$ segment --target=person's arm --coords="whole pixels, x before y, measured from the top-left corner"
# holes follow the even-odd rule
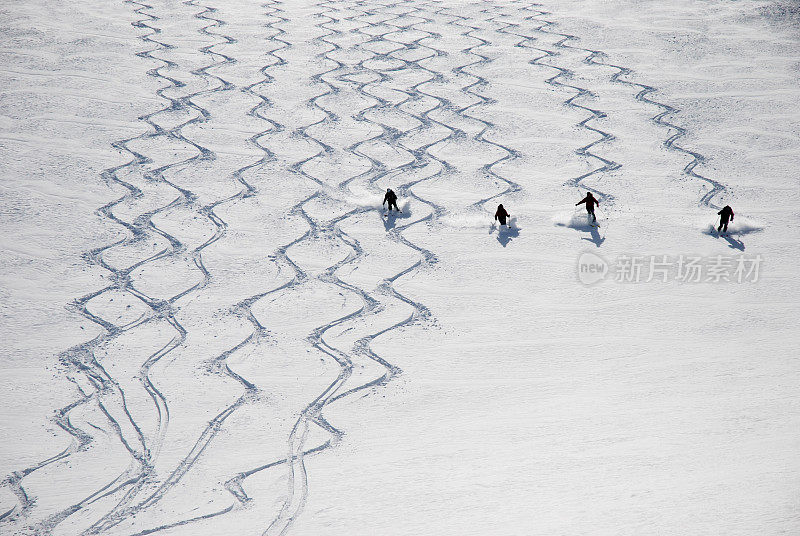
[[[385,193],[384,199],[382,205],[385,205],[387,201],[388,197],[388,192],[386,195]]]
[[[579,205],[586,202],[587,200],[587,198],[585,198],[583,199],[577,203],[576,204],[577,207]]]
[[[732,210],[731,211],[731,221],[735,220],[734,219],[734,214]]]

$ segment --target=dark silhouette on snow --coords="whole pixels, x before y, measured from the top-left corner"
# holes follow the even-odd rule
[[[595,244],[599,248],[605,240],[605,237],[601,237],[598,232],[597,227],[591,226],[590,228],[591,238],[582,237],[582,240],[586,240],[591,242]]]
[[[730,248],[741,251],[745,251],[745,246],[742,241],[732,237],[728,234],[729,235],[724,236],[725,240],[727,241]]]
[[[577,203],[576,202],[576,206],[585,203],[586,205],[587,213],[591,216],[594,223],[596,223],[597,219],[594,212],[595,205],[599,206],[599,201],[593,196],[591,192],[587,192],[586,197]]]
[[[392,211],[391,210],[393,206],[397,212],[401,212],[397,204],[397,195],[388,187],[383,201],[385,205],[388,201],[388,211]]]
[[[507,225],[507,219],[510,215],[505,209],[501,203],[496,210],[495,217],[495,221],[499,221],[500,225]]]
[[[720,223],[717,229],[718,233],[727,232],[729,221],[734,221],[734,213],[732,209],[728,204],[723,209],[718,212],[718,214],[720,217]]]
[[[511,240],[519,236],[519,230],[515,228],[509,226],[505,229],[499,229],[497,236],[498,241],[504,248],[509,244]]]
[[[386,232],[396,227],[397,218],[399,217],[399,213],[389,211],[382,219]]]

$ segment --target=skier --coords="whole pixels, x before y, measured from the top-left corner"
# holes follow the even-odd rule
[[[593,219],[592,223],[596,223],[597,219],[594,212],[595,204],[599,206],[599,201],[593,196],[591,192],[587,192],[586,197],[576,204],[577,206],[585,202],[586,206],[587,212]]]
[[[510,215],[505,209],[501,203],[496,210],[495,217],[495,221],[499,221],[501,225],[507,225],[507,219]]]
[[[729,219],[730,221],[734,221],[734,212],[730,206],[726,205],[723,209],[718,212],[718,214],[720,217],[720,223],[717,229],[718,233],[719,234],[727,232]]]
[[[399,208],[397,204],[397,195],[388,187],[383,201],[385,205],[388,201],[388,211],[391,211],[393,205],[398,212],[403,212]]]

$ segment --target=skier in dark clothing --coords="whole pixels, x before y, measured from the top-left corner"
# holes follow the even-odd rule
[[[586,197],[577,203],[576,202],[576,207],[577,206],[585,202],[586,206],[587,212],[592,218],[594,223],[596,223],[597,219],[594,212],[595,205],[599,205],[599,201],[593,196],[591,192],[587,192]]]
[[[388,210],[391,211],[393,205],[396,211],[401,212],[397,204],[397,195],[388,187],[383,201],[385,205],[388,201]]]
[[[507,219],[510,215],[504,208],[502,204],[500,204],[497,209],[495,216],[495,221],[499,221],[501,225],[507,225]]]
[[[718,233],[727,232],[728,226],[728,222],[734,220],[734,212],[730,206],[726,205],[723,209],[718,212],[718,214],[720,217],[720,223],[718,227]]]

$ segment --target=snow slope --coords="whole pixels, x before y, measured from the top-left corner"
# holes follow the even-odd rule
[[[3,6],[0,131],[2,345],[0,534],[791,534],[800,531],[798,297],[793,275],[798,241],[787,231],[798,222],[798,17],[790,2],[560,2],[368,0],[85,2],[35,1]],[[600,199],[598,230],[586,226],[584,209],[573,206],[589,189]],[[727,238],[713,233],[716,211],[729,203],[737,214]],[[677,278],[678,262],[697,257],[705,270],[698,283]],[[399,193],[403,213],[384,216],[379,204],[387,186]],[[605,266],[605,280],[589,285],[578,259]],[[509,230],[491,223],[498,202],[515,217]],[[740,260],[758,263],[758,273],[736,273]],[[640,277],[623,269],[641,261]]]

